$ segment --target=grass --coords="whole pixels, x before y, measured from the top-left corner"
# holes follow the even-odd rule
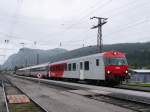
[[[130,83],[126,85],[131,86],[135,86],[146,87],[150,87],[150,83]]]
[[[9,108],[10,112],[42,112],[40,108],[36,106],[33,102],[29,102],[31,103],[17,104],[9,104]]]

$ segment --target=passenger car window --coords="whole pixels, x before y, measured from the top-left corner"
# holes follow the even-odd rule
[[[68,65],[68,70],[71,71],[71,64]]]
[[[64,70],[67,71],[67,64],[64,65]]]
[[[84,64],[84,68],[85,70],[89,70],[89,61],[85,61]]]
[[[83,68],[83,64],[84,63],[80,62],[80,70],[84,69]]]
[[[96,66],[99,66],[99,59],[96,59]]]
[[[76,69],[76,63],[73,63],[73,71],[77,70]]]

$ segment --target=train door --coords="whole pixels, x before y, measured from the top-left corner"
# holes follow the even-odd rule
[[[80,62],[80,70],[79,68],[80,72],[80,80],[84,80],[84,66],[83,62]]]

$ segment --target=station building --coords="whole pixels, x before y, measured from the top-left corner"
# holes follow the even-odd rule
[[[150,83],[150,69],[134,69],[130,70],[131,75],[130,82],[137,82],[146,83]]]

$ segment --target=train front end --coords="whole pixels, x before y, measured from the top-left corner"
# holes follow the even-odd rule
[[[126,55],[120,52],[110,51],[108,52],[104,52],[103,56],[104,60],[105,68],[104,66],[105,70],[105,77],[106,81],[110,81],[119,82],[119,83],[125,80],[128,76],[128,66],[127,61],[125,56]]]

